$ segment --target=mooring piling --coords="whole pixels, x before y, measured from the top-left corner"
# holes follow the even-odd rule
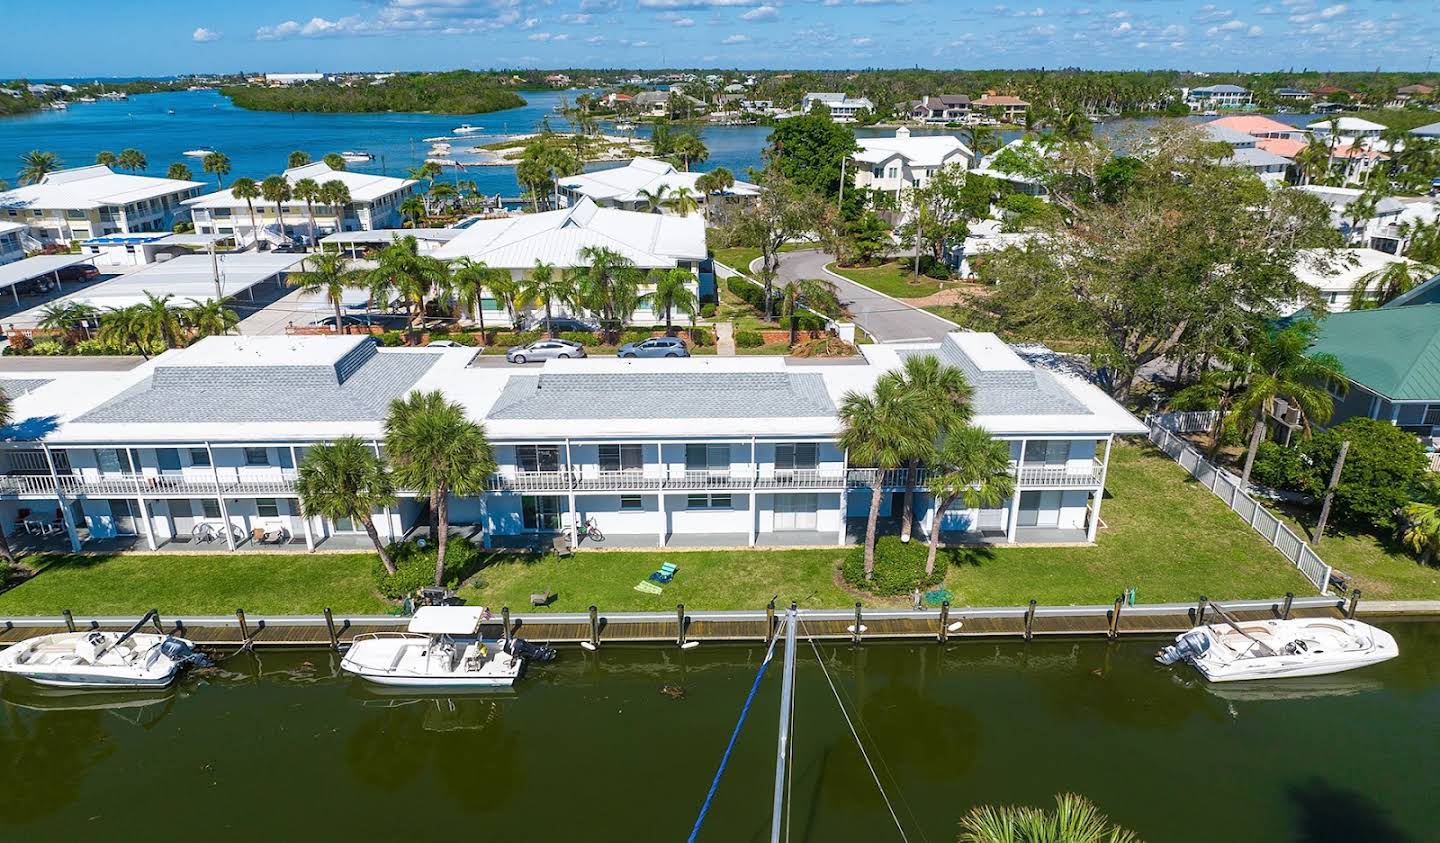
[[[1033,637],[1033,625],[1037,607],[1037,600],[1031,599],[1026,610],[1024,617],[1024,639],[1029,642]]]
[[[1107,632],[1107,637],[1112,640],[1118,639],[1121,613],[1125,602],[1125,596],[1122,592],[1115,600],[1110,614]]]
[[[502,606],[501,613],[503,630],[502,639],[506,641],[510,640],[512,632],[511,625],[511,616],[509,606]]]
[[[1361,590],[1357,588],[1352,590],[1346,612],[1346,619],[1354,619],[1357,609],[1361,594]]]
[[[857,645],[862,642],[862,633],[863,629],[862,622],[862,603],[858,600],[854,606],[854,622],[851,628],[852,639],[852,644]]]
[[[325,607],[324,612],[324,616],[331,649],[338,652],[339,650],[339,642],[332,611],[330,607]]]
[[[1286,592],[1281,610],[1281,620],[1287,620],[1290,618],[1294,596],[1293,592]]]
[[[776,613],[775,600],[772,598],[768,603],[766,609],[766,630],[763,639],[767,644],[775,634],[776,626]]]
[[[1199,626],[1204,625],[1206,609],[1209,601],[1207,596],[1203,595],[1199,598],[1195,611],[1194,625]]]
[[[235,612],[241,634],[242,641],[250,638],[245,612],[242,608],[237,608]]]
[[[67,608],[62,610],[63,620],[68,632],[72,633],[76,632],[76,627],[72,613],[70,609]]]
[[[948,635],[948,629],[950,604],[948,600],[943,600],[941,604],[940,613],[938,621],[938,639],[941,644],[947,643]]]

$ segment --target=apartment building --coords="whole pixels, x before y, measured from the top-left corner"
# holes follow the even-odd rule
[[[1216,112],[1228,110],[1241,110],[1253,108],[1253,97],[1246,88],[1229,84],[1217,84],[1183,90],[1184,100],[1191,110],[1197,112]]]
[[[470,367],[472,349],[380,349],[360,337],[214,336],[125,372],[38,372],[0,382],[13,400],[13,420],[0,447],[0,522],[10,534],[56,529],[76,548],[119,539],[151,548],[173,543],[201,550],[249,546],[255,529],[303,546],[365,546],[362,525],[303,516],[294,482],[308,448],[344,435],[357,436],[383,454],[383,419],[389,402],[414,390],[439,389],[485,426],[499,464],[484,493],[450,501],[453,523],[478,530],[491,545],[543,544],[593,517],[613,546],[759,546],[844,545],[862,534],[874,480],[884,485],[882,518],[897,515],[907,476],[856,465],[839,445],[837,409],[848,390],[864,390],[910,355],[930,354],[964,370],[975,389],[974,420],[1010,445],[1018,488],[1012,498],[994,509],[934,511],[920,474],[917,512],[947,540],[1004,543],[1095,540],[1112,441],[1145,427],[1092,385],[1030,362],[990,333],[954,333],[940,343],[868,345],[858,366],[797,365],[774,358],[551,361],[540,367]],[[410,490],[372,518],[383,537],[400,537],[423,521],[424,498]]]
[[[26,256],[23,239],[26,235],[27,226],[23,224],[0,221],[0,264],[10,263],[21,260]]]
[[[39,182],[0,192],[0,223],[24,224],[27,228],[26,236],[43,244],[58,243],[66,245],[108,235],[170,231],[175,223],[190,216],[185,202],[198,194],[203,186],[198,182],[116,173],[109,166],[95,165],[59,170],[46,174]]]
[[[828,107],[832,121],[838,123],[848,123],[855,122],[861,110],[872,113],[875,107],[872,101],[865,97],[852,98],[847,94],[839,92],[813,92],[803,95],[800,112],[808,114],[817,103]]]
[[[602,207],[636,211],[648,211],[647,197],[661,196],[672,199],[683,188],[700,206],[711,201],[734,202],[759,196],[760,186],[739,179],[722,194],[711,196],[696,187],[702,172],[681,171],[668,162],[646,157],[636,157],[623,166],[595,170],[559,179],[558,192],[564,204],[575,205],[587,197]],[[673,209],[662,207],[660,213],[670,213]]]

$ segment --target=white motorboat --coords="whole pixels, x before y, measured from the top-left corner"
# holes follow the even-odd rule
[[[368,162],[373,160],[373,155],[364,151],[345,151],[340,153],[340,157],[347,162],[356,163]]]
[[[626,132],[634,131],[635,127],[635,124],[628,122],[617,122],[614,127],[617,131]]]
[[[404,633],[373,633],[356,636],[341,662],[341,669],[376,683],[393,686],[467,688],[511,686],[521,673],[527,661],[548,661],[556,655],[553,649],[514,638],[486,641],[479,634],[480,625],[491,617],[484,607],[450,606],[427,606],[417,610]]]
[[[1383,630],[1359,621],[1325,618],[1249,621],[1234,620],[1218,610],[1221,621],[1196,627],[1177,637],[1176,643],[1161,650],[1156,657],[1161,664],[1171,664],[1182,660],[1194,666],[1207,681],[1218,682],[1315,676],[1337,673],[1376,664],[1397,657],[1398,648],[1394,638]]]
[[[163,688],[172,683],[182,668],[190,663],[204,661],[188,640],[169,635],[136,632],[143,621],[127,633],[94,630],[46,635],[23,640],[0,653],[0,673],[19,676],[39,684],[56,687],[120,689],[125,688]]]
[[[445,135],[443,136],[437,136],[424,138],[423,140],[428,143],[434,143],[448,141],[453,139],[451,136]]]
[[[466,123],[452,130],[452,135],[463,135],[479,133],[484,131],[482,127],[473,126],[467,123]]]
[[[215,150],[208,148],[202,147],[182,152],[185,157],[202,158],[213,153]]]

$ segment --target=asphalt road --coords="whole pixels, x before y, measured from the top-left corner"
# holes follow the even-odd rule
[[[948,333],[959,329],[954,324],[920,308],[916,308],[825,270],[825,266],[835,260],[834,256],[818,250],[781,252],[779,271],[780,283],[803,278],[826,279],[836,286],[841,300],[854,316],[854,321],[878,342],[916,342],[939,341]]]

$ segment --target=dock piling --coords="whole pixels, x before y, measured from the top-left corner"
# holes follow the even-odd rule
[[[152,608],[149,613],[151,617],[153,626],[158,634],[164,635],[165,633],[157,608]]]
[[[776,624],[775,610],[776,612],[775,601],[773,597],[766,606],[766,631],[763,640],[768,644],[775,632]]]
[[[1037,601],[1033,599],[1029,601],[1024,618],[1024,639],[1029,642],[1033,636],[1033,623],[1037,607]]]
[[[1290,618],[1294,596],[1293,592],[1286,592],[1281,610],[1281,620],[1287,620]]]
[[[68,608],[62,610],[63,619],[68,632],[74,633],[76,631],[76,627],[72,613]]]
[[[599,641],[599,630],[598,607],[592,604],[588,607],[589,616],[590,630],[589,649],[593,650],[598,649]]]
[[[687,622],[684,603],[679,603],[676,608],[677,618],[677,645],[682,649],[691,649],[699,645],[700,641],[687,641]]]
[[[943,600],[940,609],[938,631],[938,641],[943,644],[947,642],[950,604],[948,600]]]
[[[338,637],[331,608],[325,607],[324,612],[324,616],[328,633],[331,649],[338,652],[339,648]]]
[[[242,641],[250,638],[248,627],[244,610],[238,607],[235,612],[241,634]]]
[[[858,600],[855,604],[854,626],[851,628],[852,638],[852,644],[857,645],[861,643],[863,627],[862,624],[862,603]]]
[[[503,632],[502,639],[506,641],[510,641],[511,631],[511,620],[510,611],[508,606],[502,606],[501,614],[502,618]]]
[[[1361,590],[1359,588],[1352,590],[1345,614],[1347,619],[1354,619],[1361,594]]]
[[[1109,620],[1107,635],[1109,639],[1114,640],[1118,638],[1121,613],[1125,602],[1125,596],[1123,593],[1115,599]]]
[[[1199,626],[1204,625],[1206,608],[1209,601],[1207,596],[1203,595],[1198,600],[1195,612],[1194,625]]]

